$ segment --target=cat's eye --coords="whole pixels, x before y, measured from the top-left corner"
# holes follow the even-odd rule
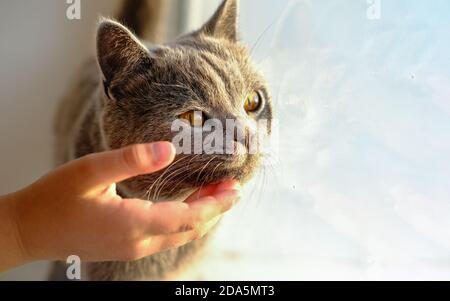
[[[179,118],[185,121],[193,127],[202,127],[204,124],[205,120],[205,116],[203,112],[199,111],[189,111],[179,115]]]
[[[246,99],[244,104],[244,108],[247,113],[256,112],[261,107],[262,103],[262,99],[261,95],[258,91],[254,91],[248,95]]]

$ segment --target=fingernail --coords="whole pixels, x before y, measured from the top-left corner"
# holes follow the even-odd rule
[[[150,145],[150,150],[152,158],[154,162],[164,162],[168,160],[172,152],[172,146],[170,143],[164,142],[157,142],[159,143],[154,143]]]

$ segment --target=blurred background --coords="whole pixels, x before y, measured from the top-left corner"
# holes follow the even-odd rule
[[[450,40],[447,35],[450,24],[450,2],[443,0],[426,1],[388,0],[241,0],[240,26],[243,40],[249,47],[257,64],[265,73],[270,83],[279,121],[279,153],[246,188],[244,200],[224,221],[202,261],[180,279],[228,280],[450,280]],[[81,20],[67,20],[65,0],[0,0],[0,195],[16,190],[28,184],[52,168],[53,145],[52,128],[56,105],[86,58],[94,54],[95,25],[98,15],[113,15],[121,0],[81,1]],[[220,0],[167,0],[168,6],[164,33],[166,40],[200,26],[218,7]],[[44,280],[49,265],[41,261],[0,275],[0,280]]]

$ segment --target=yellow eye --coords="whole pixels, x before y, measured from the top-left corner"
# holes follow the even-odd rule
[[[261,96],[260,96],[259,92],[255,91],[254,91],[248,95],[246,99],[244,104],[244,108],[248,113],[257,111],[261,106],[262,102]]]
[[[190,111],[179,115],[180,120],[181,119],[184,120],[192,126],[195,127],[202,127],[204,124],[205,119],[203,113],[199,111]]]

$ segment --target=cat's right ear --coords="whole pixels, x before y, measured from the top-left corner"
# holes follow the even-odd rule
[[[235,42],[238,40],[238,2],[237,0],[224,0],[213,16],[199,31],[211,36],[218,38],[223,38]]]
[[[112,81],[113,79],[136,66],[144,57],[149,57],[149,53],[145,46],[136,38],[131,31],[119,23],[109,19],[105,19],[100,21],[97,32],[97,55],[98,63],[103,75],[105,83],[106,84]]]

